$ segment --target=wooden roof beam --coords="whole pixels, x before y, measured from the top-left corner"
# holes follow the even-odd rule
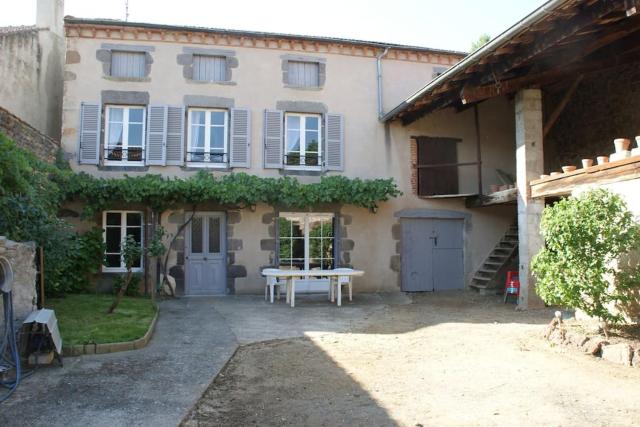
[[[534,41],[532,46],[523,53],[512,58],[506,61],[504,65],[497,70],[496,75],[500,76],[534,58],[546,50],[582,30],[592,24],[597,20],[613,12],[620,12],[624,13],[626,11],[625,0],[610,0],[596,3],[592,6],[579,12],[575,18],[569,19],[559,25],[555,25],[555,30],[548,31],[547,33],[539,37],[538,41]],[[485,77],[483,83],[489,80]]]

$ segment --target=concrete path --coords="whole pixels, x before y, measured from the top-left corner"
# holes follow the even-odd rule
[[[391,307],[410,305],[413,299],[403,293],[381,293],[379,294],[357,294],[351,303],[346,298],[341,307],[329,303],[326,296],[321,294],[296,296],[296,307],[292,308],[284,302],[284,297],[281,302],[272,304],[264,301],[263,297],[246,295],[221,297],[211,300],[215,310],[225,319],[225,323],[230,327],[240,344],[247,344],[276,339],[301,337],[314,332],[331,333],[329,332],[344,333],[364,329],[374,324],[379,324]],[[461,296],[460,292],[455,294],[456,298]]]
[[[23,382],[11,398],[0,406],[0,426],[176,426],[197,400],[237,348],[237,338],[214,307],[212,298],[183,299],[165,301],[160,304],[160,314],[154,335],[148,346],[142,350],[111,354],[66,358],[64,368],[54,367],[41,369]]]

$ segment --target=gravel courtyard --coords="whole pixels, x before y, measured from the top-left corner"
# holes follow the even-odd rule
[[[281,304],[256,308],[250,319],[245,316],[256,300],[217,300],[214,305],[243,344],[182,423],[187,426],[206,425],[417,426],[426,425],[640,425],[640,369],[618,366],[569,350],[551,347],[540,338],[545,325],[552,317],[551,310],[516,312],[513,305],[504,305],[497,299],[465,293],[413,296],[410,301],[358,307],[358,301],[335,310],[317,301],[303,301],[293,310]],[[326,318],[332,311],[337,318],[332,325]],[[269,341],[250,343],[268,337],[278,338]],[[310,326],[305,328],[306,315]]]

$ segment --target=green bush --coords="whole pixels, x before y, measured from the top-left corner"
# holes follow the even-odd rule
[[[564,199],[545,209],[542,217],[541,230],[546,246],[532,261],[533,272],[537,279],[536,291],[547,304],[558,305],[579,309],[591,316],[613,324],[624,322],[624,318],[620,313],[612,314],[609,309],[611,305],[623,304],[629,301],[630,290],[640,289],[640,271],[636,265],[620,270],[615,267],[615,261],[640,246],[640,227],[620,196],[605,190],[599,189]]]
[[[0,134],[0,234],[17,241],[32,241],[44,248],[45,260],[45,293],[49,296],[58,296],[70,292],[82,291],[86,288],[89,274],[97,271],[101,264],[103,255],[102,236],[101,230],[93,230],[82,235],[73,232],[71,226],[56,215],[65,196],[64,186],[60,184],[70,172],[40,161],[27,151],[20,149],[4,135]]]
[[[103,243],[102,230],[97,227],[83,234],[70,233],[62,232],[57,242],[55,249],[45,249],[45,291],[47,296],[59,296],[70,293],[86,292],[92,274],[99,272],[104,259],[105,248]]]

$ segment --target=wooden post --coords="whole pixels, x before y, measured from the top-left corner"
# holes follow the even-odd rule
[[[45,292],[44,281],[44,251],[42,246],[40,246],[39,249],[39,258],[40,280],[40,302],[39,307],[40,309],[44,308],[45,302],[45,295],[44,290]]]
[[[481,147],[480,133],[478,104],[474,104],[474,114],[475,126],[476,140],[477,162],[478,192],[479,196],[483,194],[482,177]]]

